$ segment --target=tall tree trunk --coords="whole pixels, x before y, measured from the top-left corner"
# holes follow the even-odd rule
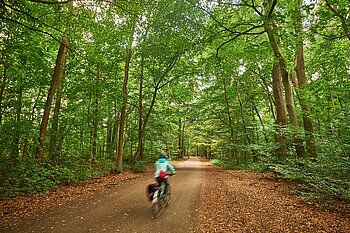
[[[113,135],[114,130],[113,125],[113,119],[110,115],[108,118],[107,129],[106,136],[107,134],[106,145],[106,149],[108,158],[112,158],[113,151],[114,133]]]
[[[282,80],[285,92],[285,97],[288,114],[290,120],[294,128],[293,127],[294,135],[294,144],[296,151],[298,157],[301,157],[305,155],[305,149],[304,151],[303,141],[299,133],[299,125],[297,116],[295,108],[293,93],[288,73],[287,72],[287,76],[283,75],[282,76]]]
[[[180,117],[178,125],[178,156],[176,157],[181,158],[181,150],[182,146],[181,148],[182,136],[182,122]]]
[[[240,113],[243,125],[243,130],[249,146],[251,145],[251,140],[248,133],[246,124],[244,116],[243,108],[243,104],[240,95],[239,90],[239,86],[238,82],[236,82],[236,86],[237,98],[239,102],[240,109]],[[252,149],[252,153],[255,160],[256,158],[256,153],[254,149]]]
[[[236,159],[237,161],[237,158],[234,158],[237,156],[237,152],[234,146],[236,142],[235,136],[234,135],[234,131],[233,122],[231,114],[229,102],[227,94],[226,79],[224,79],[224,86],[223,84],[225,100],[226,109],[228,117],[228,121],[230,132],[230,136],[231,144],[232,144],[230,148],[230,154],[232,159]]]
[[[5,89],[7,76],[6,75],[7,69],[7,65],[5,61],[3,63],[4,68],[3,73],[3,75],[0,88],[0,125],[2,122],[2,118],[3,114],[2,107],[3,94]]]
[[[21,118],[22,102],[22,98],[23,92],[22,87],[19,87],[17,94],[16,109],[16,127],[14,130],[14,137],[12,155],[14,156],[18,156],[19,154],[20,143],[21,125]]]
[[[129,66],[131,58],[131,49],[133,40],[134,30],[135,25],[134,23],[133,30],[129,39],[127,50],[127,54],[125,62],[124,76],[122,92],[122,97],[123,97],[120,117],[119,138],[117,154],[117,160],[116,164],[119,171],[122,171],[123,166],[122,159],[123,161],[124,145],[124,130],[126,114],[127,96],[127,87],[129,75]]]
[[[269,42],[277,59],[279,64],[279,68],[281,73],[283,85],[284,85],[286,102],[289,118],[291,122],[294,127],[294,136],[295,148],[298,156],[304,156],[304,150],[302,140],[298,133],[298,121],[295,109],[293,94],[289,78],[287,63],[282,53],[281,43],[276,31],[277,27],[272,17],[273,5],[268,5],[269,12],[265,18],[264,27],[266,32],[268,36]],[[270,4],[274,4],[277,2],[269,0]]]
[[[116,159],[118,158],[118,146],[119,140],[118,141],[119,132],[118,134],[119,130],[118,114],[117,107],[117,100],[115,96],[114,99],[114,130],[115,132],[114,137],[115,135],[114,142],[115,140]]]
[[[278,146],[276,150],[276,154],[280,156],[285,156],[286,154],[286,141],[285,137],[286,121],[286,113],[285,104],[283,96],[282,85],[282,78],[281,78],[279,65],[280,64],[276,63],[273,66],[272,74],[273,80],[273,92],[275,101],[276,111],[276,126],[275,141]]]
[[[58,155],[57,152],[57,144],[59,133],[58,129],[59,119],[59,114],[61,106],[62,97],[64,82],[64,74],[66,67],[66,59],[63,59],[62,62],[62,68],[61,66],[62,72],[59,76],[58,78],[55,107],[54,110],[52,126],[52,132],[50,142],[49,155],[54,159]],[[68,47],[69,40],[67,36],[67,40],[66,42]]]
[[[143,86],[144,66],[144,60],[142,56],[141,61],[140,77],[139,86],[139,115],[138,134],[138,145],[136,153],[135,160],[141,160],[143,159],[143,155],[144,149],[143,150],[144,144],[144,139],[143,122],[143,102],[142,104],[143,98]]]
[[[257,116],[262,127],[263,131],[264,133],[265,131],[265,126],[264,124],[261,116],[252,97],[250,97],[250,99],[253,109]],[[266,142],[267,143],[268,143],[268,139],[267,134],[264,134],[264,138]]]
[[[185,154],[184,137],[185,139],[185,121],[183,121],[181,135],[182,135],[181,142],[181,157],[182,159]]]
[[[316,144],[314,138],[313,129],[313,125],[311,117],[311,110],[310,106],[307,101],[307,96],[305,92],[306,91],[307,79],[305,70],[304,59],[304,51],[302,31],[302,19],[301,10],[302,0],[297,0],[296,11],[296,32],[298,36],[297,42],[297,46],[296,63],[295,70],[297,75],[298,81],[294,83],[296,87],[298,99],[303,113],[303,120],[305,133],[306,145],[307,151],[310,156],[316,156]]]
[[[49,91],[45,105],[44,111],[40,127],[40,129],[39,144],[37,148],[37,152],[38,162],[41,163],[44,158],[45,135],[46,135],[47,128],[51,106],[53,98],[59,78],[59,77],[63,75],[64,71],[64,66],[66,59],[67,54],[68,38],[65,36],[63,36],[62,40],[56,61],[56,65],[55,65],[53,77],[51,82]]]
[[[99,106],[99,88],[98,90],[99,84],[99,75],[100,77],[99,65],[97,65],[97,71],[95,81],[93,85],[93,96],[94,102],[93,113],[92,122],[93,120],[92,128],[90,144],[91,148],[91,159],[95,158],[97,154],[97,139],[98,125],[99,115],[98,117],[99,111],[98,112]]]

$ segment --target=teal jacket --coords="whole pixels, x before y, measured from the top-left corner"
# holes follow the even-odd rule
[[[166,171],[170,170],[174,175],[176,173],[175,169],[171,163],[172,162],[170,162],[164,158],[160,158],[157,162],[156,160],[155,167],[155,171],[154,178],[157,178],[159,175],[160,171],[168,172]]]

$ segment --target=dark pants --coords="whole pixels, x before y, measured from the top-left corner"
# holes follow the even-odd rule
[[[156,179],[159,185],[163,184],[162,183],[163,181],[165,185],[164,190],[164,195],[167,195],[168,194],[169,184],[168,178],[162,179],[158,177]]]

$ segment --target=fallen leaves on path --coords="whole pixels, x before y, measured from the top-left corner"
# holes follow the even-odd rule
[[[98,179],[80,183],[64,186],[41,195],[40,194],[27,196],[23,196],[6,200],[0,200],[0,227],[7,226],[5,227],[14,226],[17,224],[17,220],[23,217],[35,215],[46,212],[54,208],[73,201],[80,201],[88,198],[100,192],[106,192],[111,188],[125,183],[129,181],[145,175],[145,173],[137,173],[125,172],[119,175],[114,174]]]
[[[306,232],[350,232],[350,203],[325,204],[319,205],[309,204],[304,200],[299,199],[289,192],[293,185],[279,180],[271,173],[257,173],[249,171],[231,170],[225,170],[214,166],[210,166],[206,169],[205,176],[205,180],[202,186],[200,196],[200,206],[197,217],[199,224],[200,232]]]

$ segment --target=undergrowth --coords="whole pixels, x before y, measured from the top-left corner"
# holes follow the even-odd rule
[[[0,189],[0,198],[9,198],[21,195],[43,193],[45,193],[49,190],[57,187],[61,185],[66,185],[70,183],[85,181],[91,179],[103,177],[111,173],[119,173],[114,161],[106,159],[102,160],[82,160],[73,162],[69,160],[59,165],[52,161],[46,161],[41,164],[36,163],[36,161],[27,161],[20,163],[10,163],[0,165],[0,180],[1,184]],[[125,163],[123,167],[123,171],[142,172],[146,172],[149,166],[149,161],[140,161],[136,162]]]
[[[299,185],[298,190],[294,190],[300,198],[306,198],[328,200],[335,200],[333,199],[350,201],[350,158],[345,156],[329,156],[325,154],[321,154],[317,157],[313,158],[307,158],[285,157],[284,158],[268,157],[257,163],[252,162],[238,165],[236,163],[229,160],[221,160],[215,159],[210,161],[213,164],[228,169],[244,169],[253,170],[261,172],[271,171],[278,175],[281,178],[293,181],[298,181]]]

